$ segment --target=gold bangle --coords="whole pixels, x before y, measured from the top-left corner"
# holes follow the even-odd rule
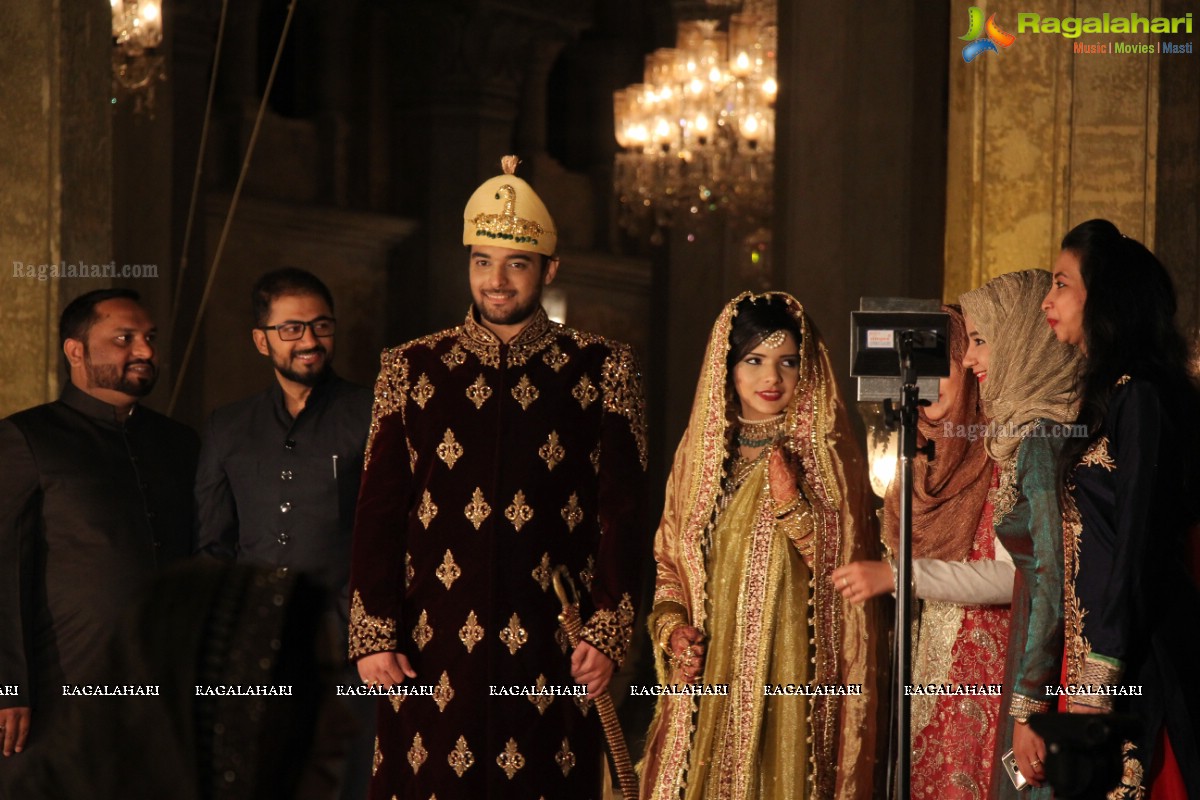
[[[1024,724],[1032,714],[1040,714],[1049,712],[1051,705],[1048,701],[1031,698],[1014,692],[1008,714],[1016,721]]]
[[[798,492],[792,499],[783,505],[772,510],[776,520],[780,520],[793,512],[799,507],[801,500],[801,496]]]
[[[670,647],[670,639],[673,633],[680,627],[687,624],[683,614],[676,612],[670,612],[662,615],[656,624],[657,634],[655,638],[656,642],[659,646],[668,656],[672,655]]]

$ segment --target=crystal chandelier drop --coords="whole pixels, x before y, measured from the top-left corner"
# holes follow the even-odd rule
[[[763,2],[730,17],[725,31],[718,20],[692,20],[678,23],[676,48],[662,48],[646,56],[644,81],[614,93],[615,138],[623,150],[616,155],[614,174],[615,192],[620,204],[619,222],[633,233],[680,224],[687,226],[710,213],[724,213],[736,226],[747,229],[769,225],[772,205],[775,122],[777,26],[773,4]]]
[[[113,103],[122,94],[133,98],[135,112],[153,109],[155,83],[165,79],[164,57],[156,51],[162,41],[163,33],[161,0],[110,0],[112,13],[113,61]]]

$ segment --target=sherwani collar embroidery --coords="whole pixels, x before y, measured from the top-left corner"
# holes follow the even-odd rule
[[[468,311],[462,327],[462,343],[465,349],[473,353],[484,363],[499,367],[501,348],[507,348],[507,366],[521,366],[532,356],[552,344],[557,325],[550,320],[543,308],[539,306],[532,318],[508,343],[502,343],[492,330],[478,320],[476,307],[472,306]]]

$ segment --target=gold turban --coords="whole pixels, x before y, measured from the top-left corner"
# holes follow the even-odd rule
[[[557,238],[554,222],[543,202],[529,184],[514,175],[519,161],[516,156],[510,155],[501,159],[503,173],[484,182],[471,196],[464,210],[463,244],[468,245],[495,246],[538,253],[549,256],[555,254]]]

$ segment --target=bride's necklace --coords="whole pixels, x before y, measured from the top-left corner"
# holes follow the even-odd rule
[[[748,420],[740,416],[736,417],[740,425],[737,435],[737,442],[739,446],[750,448],[761,448],[774,441],[782,427],[785,416],[785,412],[769,418],[760,420]]]

